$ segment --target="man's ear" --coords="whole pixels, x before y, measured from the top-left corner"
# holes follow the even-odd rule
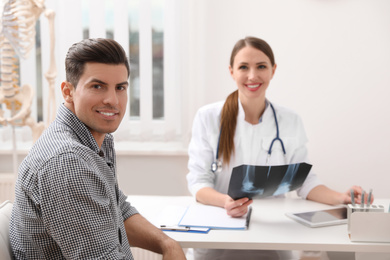
[[[61,83],[61,89],[63,97],[66,103],[73,103],[73,99],[74,87],[70,82],[65,81]]]

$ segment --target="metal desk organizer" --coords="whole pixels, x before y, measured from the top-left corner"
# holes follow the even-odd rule
[[[390,213],[386,212],[383,205],[365,205],[357,204],[353,205],[348,203],[348,210],[347,214],[348,220],[348,231],[351,242],[390,242]]]

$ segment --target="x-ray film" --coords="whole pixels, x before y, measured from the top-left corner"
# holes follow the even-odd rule
[[[249,199],[261,198],[283,194],[300,188],[308,175],[312,166],[312,165],[305,163],[294,164],[273,166],[265,166],[243,165],[233,168],[228,191],[228,195],[235,199],[246,197],[251,198]]]

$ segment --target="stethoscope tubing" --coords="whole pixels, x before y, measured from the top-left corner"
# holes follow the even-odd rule
[[[268,153],[268,157],[270,157],[272,152],[272,148],[275,141],[279,141],[282,147],[282,149],[285,156],[286,154],[286,152],[283,141],[282,140],[280,137],[279,132],[279,126],[276,114],[276,112],[272,104],[273,103],[269,103],[271,108],[272,109],[276,127],[276,136],[272,141],[269,148]],[[220,172],[222,169],[222,163],[219,159],[219,148],[221,135],[222,129],[222,125],[221,127],[218,139],[216,154],[216,159],[211,165],[211,170],[213,173]]]
[[[276,113],[274,108],[271,102],[270,105],[272,109],[274,117],[276,128],[276,136],[272,141],[268,151],[268,155],[270,156],[272,152],[272,148],[275,141],[279,141],[281,144],[284,155],[286,155],[286,153],[283,141],[282,140],[280,137],[279,132],[279,125],[277,119]]]

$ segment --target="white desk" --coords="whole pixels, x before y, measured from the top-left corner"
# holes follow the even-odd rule
[[[212,230],[207,234],[188,233],[178,232],[167,232],[165,233],[180,243],[183,248],[248,249],[279,250],[339,251],[348,252],[375,252],[390,253],[390,243],[362,243],[350,242],[347,232],[347,224],[327,227],[311,228],[305,226],[285,216],[286,212],[302,211],[328,208],[330,206],[300,199],[264,199],[254,201],[252,214],[250,224],[248,230]],[[166,206],[175,205],[188,205],[194,202],[193,198],[189,196],[129,196],[128,201],[139,210],[141,214],[153,223],[156,223],[158,216]],[[388,210],[390,200],[384,200],[376,199],[374,203],[384,205]]]

